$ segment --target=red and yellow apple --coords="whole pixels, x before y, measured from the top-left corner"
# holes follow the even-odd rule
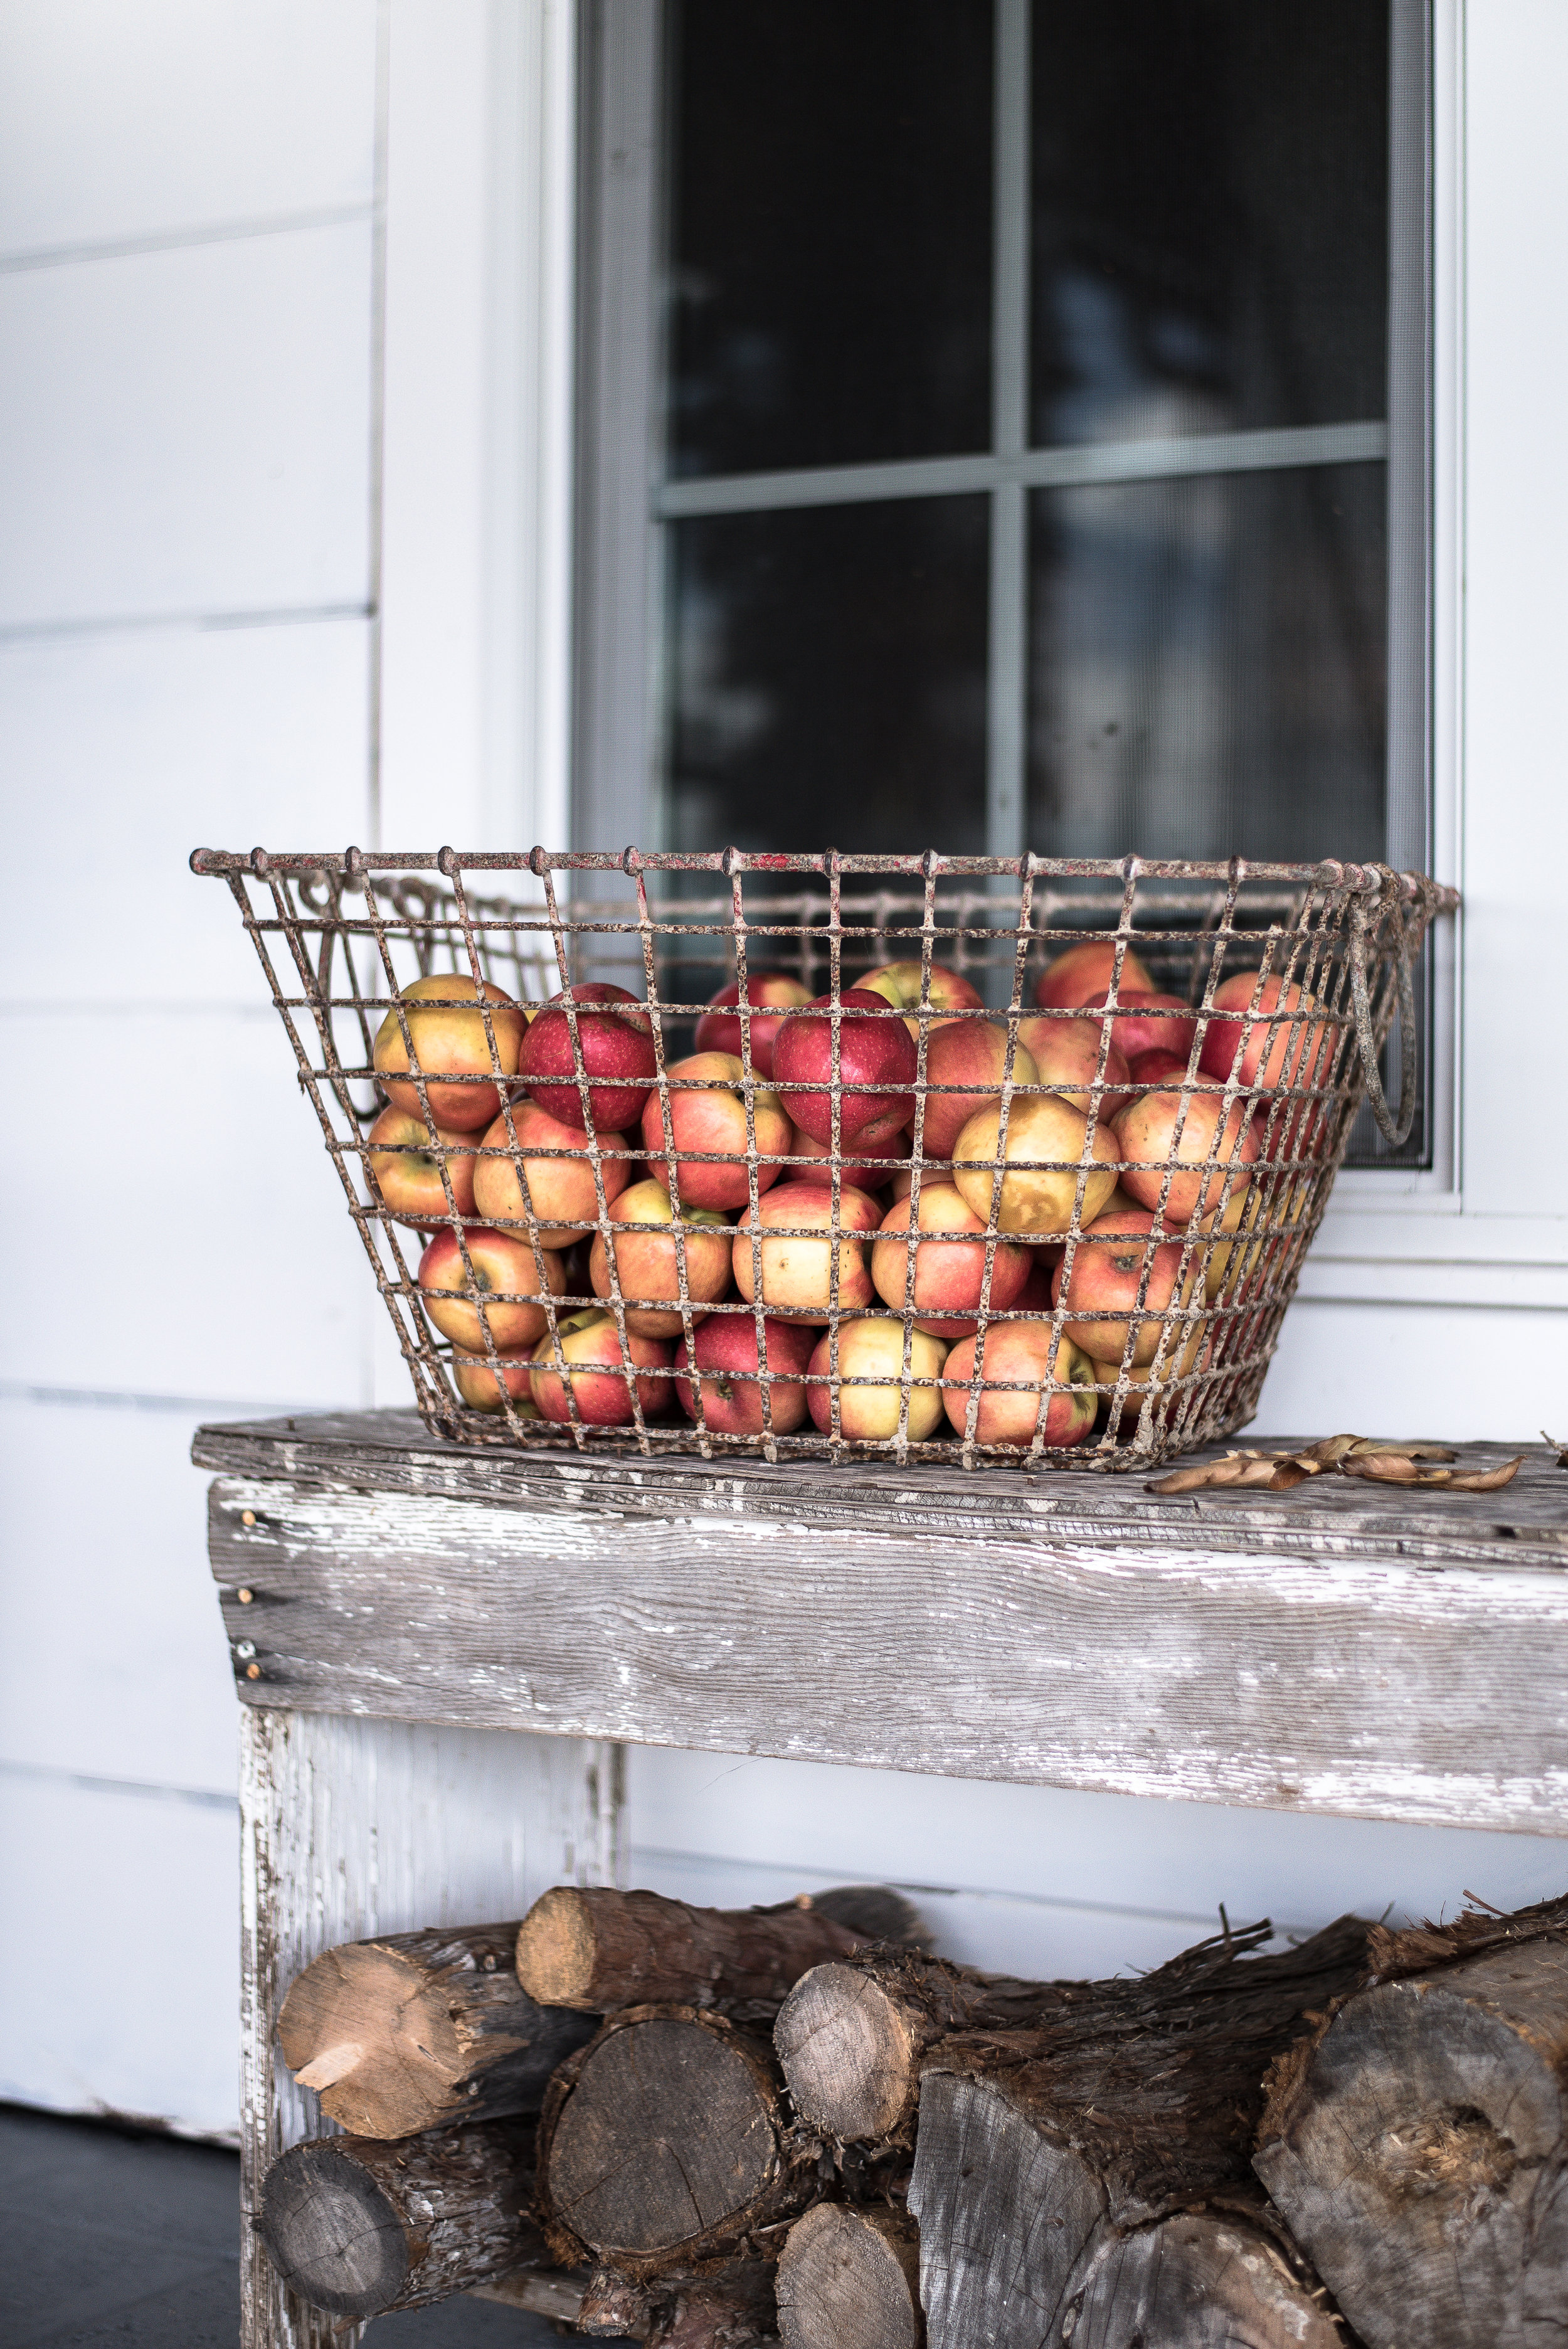
[[[1234,1101],[1227,1116],[1219,1093],[1169,1090],[1137,1096],[1115,1123],[1120,1157],[1129,1162],[1119,1175],[1120,1186],[1142,1206],[1160,1212],[1168,1167],[1176,1166],[1162,1210],[1167,1229],[1178,1230],[1196,1216],[1206,1223],[1250,1183],[1259,1147],[1243,1103]],[[1214,1173],[1206,1176],[1200,1171],[1212,1155],[1218,1161]]]
[[[856,987],[882,996],[889,1004],[906,1012],[906,1026],[918,1040],[922,1022],[917,1013],[922,996],[923,966],[917,958],[885,964],[856,981]],[[944,1020],[983,1008],[983,998],[967,978],[934,962],[929,974],[927,1030],[933,1033]]]
[[[586,1425],[612,1426],[630,1424],[634,1417],[631,1388],[645,1416],[656,1415],[669,1401],[669,1380],[635,1373],[667,1369],[671,1358],[668,1345],[655,1339],[628,1331],[624,1357],[613,1315],[596,1309],[583,1309],[562,1319],[558,1325],[561,1353],[567,1365],[578,1417]],[[543,1417],[556,1423],[569,1423],[572,1413],[562,1372],[555,1365],[553,1343],[548,1333],[534,1349],[531,1380],[532,1400]]]
[[[1028,1445],[1034,1442],[1041,1396],[1054,1370],[1056,1387],[1046,1408],[1043,1441],[1049,1446],[1063,1447],[1081,1444],[1093,1429],[1097,1405],[1090,1361],[1065,1335],[1052,1356],[1054,1331],[1049,1319],[1013,1320],[988,1325],[985,1334],[975,1441],[985,1444]],[[944,1364],[943,1398],[949,1423],[961,1436],[965,1432],[979,1336],[956,1344]]]
[[[1053,1281],[1053,1302],[1065,1303],[1064,1330],[1078,1347],[1097,1359],[1120,1361],[1126,1348],[1145,1268],[1149,1267],[1143,1309],[1138,1319],[1133,1361],[1140,1365],[1151,1361],[1160,1343],[1163,1313],[1175,1292],[1183,1250],[1181,1241],[1153,1240],[1157,1222],[1151,1214],[1137,1208],[1104,1215],[1085,1227],[1073,1252],[1071,1271],[1065,1282],[1059,1267]],[[1185,1289],[1190,1292],[1196,1277],[1196,1260],[1190,1266]]]
[[[837,1336],[840,1433],[851,1441],[884,1441],[897,1436],[901,1406],[904,1341],[903,1318],[874,1315],[840,1322]],[[925,1442],[940,1425],[943,1418],[943,1394],[937,1383],[949,1349],[942,1340],[916,1328],[911,1336],[907,1436],[913,1442]],[[824,1433],[831,1429],[831,1384],[811,1384],[808,1390],[810,1413],[816,1428]],[[832,1332],[820,1339],[809,1364],[813,1378],[827,1379],[831,1371]],[[861,1385],[843,1382],[861,1380],[875,1382]]]
[[[1336,1030],[1332,1023],[1306,1016],[1318,1008],[1314,999],[1276,975],[1261,980],[1257,969],[1233,976],[1215,990],[1212,1011],[1206,1025],[1200,1063],[1205,1074],[1221,1082],[1230,1081],[1234,1068],[1237,1084],[1247,1091],[1272,1091],[1284,1084],[1326,1083],[1334,1054]]]
[[[985,1226],[951,1184],[934,1182],[921,1187],[917,1234],[911,1236],[908,1196],[895,1204],[883,1219],[872,1250],[872,1278],[882,1301],[901,1314],[904,1308],[910,1254],[915,1258],[913,1302],[917,1309],[916,1330],[951,1342],[974,1332],[984,1285],[985,1264]],[[1006,1311],[1015,1307],[1031,1270],[1030,1251],[1003,1239],[995,1249],[988,1310]]]
[[[838,1035],[841,1146],[859,1141],[863,1147],[873,1130],[887,1132],[910,1122],[915,1107],[912,1089],[919,1062],[915,1043],[903,1020],[894,1016],[883,997],[855,987],[841,991],[838,1017],[832,1012],[830,997],[820,997],[785,1020],[774,1045],[774,1079],[794,1123],[824,1144],[832,1138],[832,1067],[835,1028]]]
[[[810,989],[796,979],[779,972],[748,972],[747,992],[751,1067],[766,1079],[772,1076],[773,1051],[778,1031],[787,1012],[810,1001]],[[738,979],[717,991],[697,1024],[695,1040],[697,1053],[718,1052],[744,1059],[742,1023],[738,1009],[740,988]]]
[[[500,1379],[486,1359],[477,1356],[456,1355],[451,1365],[460,1395],[469,1409],[499,1413],[504,1408],[503,1395],[510,1398],[519,1417],[527,1420],[541,1416],[531,1398],[531,1379],[532,1349],[498,1354]]]
[[[831,1192],[819,1185],[786,1182],[770,1192],[758,1203],[763,1304],[769,1312],[795,1322],[820,1322],[829,1319],[834,1250]],[[839,1205],[837,1254],[839,1311],[857,1313],[871,1303],[874,1293],[869,1268],[869,1239],[881,1219],[880,1204],[858,1190],[843,1189]],[[740,1220],[732,1252],[733,1273],[739,1294],[749,1304],[755,1298],[751,1212],[748,1208]]]
[[[567,1003],[573,1006],[595,1133],[634,1128],[655,1079],[656,1061],[647,1009],[624,988],[605,983],[586,983],[558,995],[531,1022],[516,1066],[532,1100],[556,1121],[583,1129],[585,1122]]]
[[[1026,1095],[1010,1103],[998,1219],[1000,1232],[1053,1237],[1069,1230],[1082,1160],[1088,1159],[1081,1214],[1087,1223],[1104,1211],[1118,1179],[1105,1164],[1121,1155],[1110,1129],[1097,1123],[1091,1129],[1084,1114],[1056,1095]],[[966,1204],[985,1226],[990,1216],[994,1177],[1001,1149],[999,1107],[981,1111],[963,1128],[954,1151],[952,1180]]]
[[[1172,995],[1124,986],[1118,992],[1118,1009],[1112,1019],[1112,1040],[1130,1065],[1140,1056],[1158,1050],[1174,1055],[1186,1066],[1196,1030],[1196,1017],[1181,999]],[[1105,988],[1085,1008],[1091,1011],[1103,1011],[1109,990]]]
[[[593,1165],[583,1128],[561,1123],[533,1102],[521,1101],[511,1112],[532,1211],[540,1224],[539,1243],[547,1249],[564,1249],[593,1226],[599,1213]],[[516,1167],[510,1155],[480,1157],[474,1179],[474,1205],[480,1216],[525,1226],[517,1236],[526,1241],[526,1209]],[[607,1206],[613,1204],[629,1186],[634,1162],[626,1156],[602,1155],[600,1164]],[[482,1139],[484,1152],[510,1152],[505,1113]],[[601,1131],[594,1136],[602,1153],[625,1153],[629,1147],[624,1134]],[[541,1152],[578,1154],[567,1156],[540,1156]]]
[[[1006,1058],[1007,1038],[1006,1027],[985,1019],[957,1018],[931,1031],[927,1043],[925,1078],[927,1088],[958,1088],[962,1090],[927,1090],[922,1143],[926,1158],[950,1159],[959,1135],[972,1116],[1000,1099]],[[1032,1085],[1039,1081],[1035,1061],[1021,1030],[1013,1053],[1012,1082],[1016,1086]]]
[[[1128,1064],[1131,1086],[1146,1089],[1180,1084],[1186,1080],[1191,1059],[1164,1050],[1153,1050],[1135,1056]]]
[[[486,1348],[485,1320],[497,1352],[511,1352],[532,1342],[549,1324],[541,1296],[564,1294],[564,1275],[558,1255],[544,1253],[542,1287],[533,1251],[527,1242],[474,1225],[463,1234],[473,1275],[470,1282],[458,1233],[449,1228],[438,1232],[421,1256],[418,1278],[428,1316],[438,1330],[466,1352],[483,1354]]]
[[[475,1213],[475,1138],[472,1133],[436,1126],[434,1143],[424,1117],[391,1104],[379,1114],[366,1136],[367,1162],[386,1206],[396,1217],[422,1230],[431,1230],[451,1215],[442,1177],[443,1161],[459,1217],[466,1220]]]
[[[785,1435],[796,1432],[807,1418],[807,1390],[799,1375],[806,1371],[816,1340],[814,1329],[768,1317],[764,1319],[763,1357],[759,1360],[755,1318],[737,1313],[710,1315],[695,1331],[694,1360],[707,1426],[716,1433],[752,1436],[764,1433],[761,1369],[766,1368],[773,1433]],[[682,1409],[695,1421],[698,1414],[684,1337],[675,1357],[677,1370],[687,1372],[675,1381]]]
[[[496,1050],[493,1061],[479,990],[472,978],[449,972],[423,978],[400,991],[397,1004],[387,1010],[373,1042],[373,1064],[390,1103],[424,1123],[424,1111],[410,1067],[408,1042],[412,1042],[415,1062],[424,1080],[430,1114],[438,1126],[469,1133],[492,1122],[501,1098],[494,1079],[497,1061],[503,1078],[515,1074],[529,1024],[527,1016],[500,988],[486,981],[483,991]]]
[[[871,1195],[881,1195],[892,1174],[897,1181],[892,1162],[908,1158],[911,1140],[902,1125],[882,1136],[873,1133],[869,1155],[864,1134],[858,1141],[855,1154],[840,1152],[841,1182]],[[783,1170],[784,1180],[829,1186],[831,1179],[831,1148],[793,1126],[787,1154],[798,1163]]]
[[[675,1150],[682,1209],[738,1209],[748,1204],[747,1112],[744,1095],[745,1070],[738,1057],[707,1050],[676,1061],[667,1070],[669,1132],[666,1135],[664,1102],[656,1089],[644,1105],[641,1132],[649,1171],[659,1180],[668,1180],[668,1152]],[[760,1157],[778,1157],[787,1152],[792,1126],[776,1092],[754,1085],[752,1098],[756,1146]],[[781,1167],[759,1163],[756,1174],[759,1191],[766,1191],[781,1177]],[[720,1154],[731,1164],[714,1163],[712,1154]]]
[[[677,1247],[670,1197],[657,1182],[647,1180],[630,1186],[611,1210],[614,1266],[628,1330],[648,1337],[667,1338],[682,1335],[684,1325],[679,1305],[662,1305],[656,1300],[679,1299]],[[731,1278],[731,1239],[727,1228],[718,1232],[710,1227],[728,1224],[723,1213],[688,1209],[683,1215],[688,1298],[696,1313],[727,1295]],[[589,1278],[594,1295],[606,1299],[612,1295],[610,1258],[604,1233],[594,1235],[590,1257]]]
[[[1175,1381],[1190,1375],[1196,1366],[1210,1330],[1201,1321],[1183,1342],[1177,1332],[1156,1375],[1150,1364],[1136,1365],[1128,1371],[1128,1392],[1123,1397],[1119,1435],[1132,1435],[1146,1399],[1156,1408],[1168,1397],[1176,1400]],[[1121,1375],[1120,1359],[1111,1361],[1091,1357],[1090,1363],[1098,1386],[1114,1390]],[[1111,1395],[1100,1394],[1098,1401],[1109,1416]]]
[[[1083,940],[1070,947],[1050,963],[1035,988],[1035,1002],[1043,1009],[1078,1009],[1088,1003],[1097,996],[1102,997],[1112,982],[1118,941],[1114,935]],[[1154,991],[1153,977],[1130,943],[1123,953],[1118,992],[1119,1000],[1125,989]]]
[[[1102,1034],[1100,1022],[1085,1019],[1063,1019],[1059,1015],[1038,1013],[1020,1020],[1018,1036],[1036,1063],[1040,1084],[1067,1089],[1059,1096],[1087,1113],[1093,1099],[1092,1088],[1099,1065]],[[1124,1055],[1113,1040],[1107,1051],[1097,1117],[1108,1124],[1126,1103],[1130,1071]]]

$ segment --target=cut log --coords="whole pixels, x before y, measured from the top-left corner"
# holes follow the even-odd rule
[[[778,2332],[787,2349],[919,2349],[925,2336],[919,2296],[919,2230],[907,2213],[886,2207],[823,2203],[808,2211],[789,2230],[777,2270]]]
[[[1344,2333],[1309,2280],[1301,2277],[1265,2230],[1238,2214],[1203,2210],[1178,2214],[1130,2234],[1109,2238],[1070,2291],[1058,2337],[1081,2349],[1346,2349]]]
[[[1138,2328],[1115,2329],[1141,2273],[1156,2277],[1164,2243],[1202,2273],[1213,2245],[1165,2238],[1127,2256],[1102,2288],[1095,2278],[1118,2244],[1222,2194],[1244,2189],[1266,2067],[1302,2031],[1305,2017],[1363,1979],[1367,1928],[1349,1918],[1284,1954],[1247,1956],[1270,1931],[1266,1924],[1202,1944],[1140,1980],[1084,1983],[1050,2020],[1031,2029],[954,2034],[929,2051],[921,2085],[916,2153],[909,2199],[921,2231],[921,2292],[933,2349],[1023,2349],[1071,2337],[1075,2349],[1126,2348]],[[1109,2333],[1063,2332],[1075,2301],[1093,2287]],[[1311,2338],[1258,2317],[1260,2345]],[[1145,2334],[1146,2345],[1208,2341],[1202,2332]],[[1305,2284],[1289,2324],[1304,2323],[1315,2304]]]
[[[465,2122],[538,2112],[551,2073],[592,2033],[578,2013],[542,2008],[519,1984],[511,1960],[518,1927],[507,1923],[456,1930],[441,1928],[338,1945],[317,1959],[293,1982],[279,2013],[278,2035],[284,2060],[301,2084],[317,2091],[323,2112],[353,2133],[380,2140],[406,2137],[460,2119]]]
[[[748,2349],[748,2344],[777,2339],[772,2267],[763,2261],[744,2260],[696,2277],[641,2287],[611,2268],[599,2269],[591,2278],[575,2317],[576,2330],[592,2337],[633,2338],[652,2344],[654,2349]]]
[[[561,2067],[551,2085],[538,2131],[537,2209],[560,2262],[602,2260],[637,2282],[753,2249],[777,2251],[757,2235],[793,2218],[816,2191],[815,2145],[800,2146],[789,2136],[778,2069],[766,2044],[713,2014],[680,2007],[634,2010],[608,2023],[590,2044]]]
[[[694,1908],[649,1891],[557,1887],[542,1895],[516,1932],[515,1964],[521,1984],[542,2004],[600,2014],[655,2002],[716,2009],[741,2021],[770,2020],[790,1988],[809,1967],[878,1942],[915,1943],[923,1937],[922,1922],[910,1903],[886,1887],[839,1888],[777,1907],[730,1911]]]
[[[921,2060],[929,2047],[949,2033],[981,2028],[1006,2029],[1036,2024],[1070,2002],[1085,1985],[1027,1982],[953,1966],[915,1951],[881,1952],[817,1965],[797,1982],[779,2012],[773,2039],[797,2112],[807,2125],[837,2140],[885,2140],[909,2131],[918,2098]]]
[[[523,2270],[553,2265],[542,2234],[526,2212],[531,2198],[533,2130],[524,2124],[502,2122],[434,2132],[397,2144],[346,2136],[315,2139],[295,2146],[273,2162],[263,2181],[255,2227],[273,2265],[286,2286],[313,2305],[347,2320],[418,2307]]]
[[[1374,1938],[1375,1983],[1346,2001],[1311,2041],[1274,2068],[1254,2167],[1369,2349],[1428,2342],[1449,2349],[1542,2349],[1568,2338],[1568,1899],[1501,1919],[1468,1914],[1454,1925]]]

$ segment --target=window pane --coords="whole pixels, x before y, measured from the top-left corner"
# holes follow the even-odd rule
[[[967,0],[678,0],[671,51],[669,471],[678,477],[976,450],[990,441],[992,9]]]
[[[1378,418],[1385,413],[1387,184],[1387,9],[1367,0],[1038,0],[1033,16],[1032,435],[1042,446]]]
[[[967,496],[691,521],[672,527],[669,659],[673,715],[665,842],[674,849],[871,852],[884,849],[984,853],[987,504]]]
[[[1385,474],[1378,463],[1040,492],[1032,502],[1030,844],[1041,853],[1064,855],[1381,859],[1385,836]]]

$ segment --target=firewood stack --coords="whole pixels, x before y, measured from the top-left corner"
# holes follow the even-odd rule
[[[1541,2348],[1568,2307],[1568,1900],[1396,1934],[1346,1917],[1295,1948],[1266,1951],[1267,1922],[1213,1937],[1139,1980],[1042,1982],[977,1973],[929,1956],[915,1913],[894,1892],[861,1887],[760,1911],[700,1911],[650,1893],[557,1889],[519,1925],[401,1937],[327,1952],[293,1985],[279,2022],[285,2058],[351,2132],[293,2147],[267,2175],[257,2223],[274,2266],[302,2297],[348,2320],[471,2291],[569,2319],[581,2334],[712,2349],[777,2340],[800,2349],[1221,2349]]]

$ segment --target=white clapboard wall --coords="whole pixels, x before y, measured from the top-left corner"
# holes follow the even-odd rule
[[[0,765],[5,809],[0,994],[12,1143],[0,1171],[9,1255],[0,1371],[0,2098],[163,2116],[193,2131],[234,2127],[238,1868],[232,1688],[203,1548],[202,1483],[185,1455],[199,1419],[406,1400],[363,1264],[230,902],[184,868],[193,844],[527,845],[566,824],[573,7],[554,0],[0,0]],[[1212,1925],[1217,1909],[1312,1927],[1343,1908],[1450,1908],[1466,1887],[1503,1906],[1563,1889],[1563,1844],[653,1751],[629,1757],[626,1866],[633,1878],[704,1900],[764,1900],[821,1883],[885,1876],[917,1889],[946,1951],[1045,1973],[1148,1964]],[[1548,263],[1562,244],[1567,159],[1554,118],[1568,21],[1551,0],[1495,0],[1442,55],[1466,86],[1465,259],[1473,332],[1439,460],[1469,492],[1469,608],[1439,629],[1451,800],[1462,768],[1469,1000],[1495,1004],[1553,967],[1566,841],[1554,672],[1568,629],[1560,559],[1568,504],[1555,404],[1567,367]],[[1501,1019],[1462,1030],[1460,1188],[1442,1206],[1357,1195],[1327,1234],[1264,1395],[1264,1427],[1518,1436],[1568,1418],[1563,1340],[1568,1099]],[[512,1896],[577,1865],[560,1775],[493,1732],[469,1777],[504,1810],[408,1794],[399,1815],[442,1845],[423,1876],[402,1855],[361,1909],[387,1926],[449,1899]]]

